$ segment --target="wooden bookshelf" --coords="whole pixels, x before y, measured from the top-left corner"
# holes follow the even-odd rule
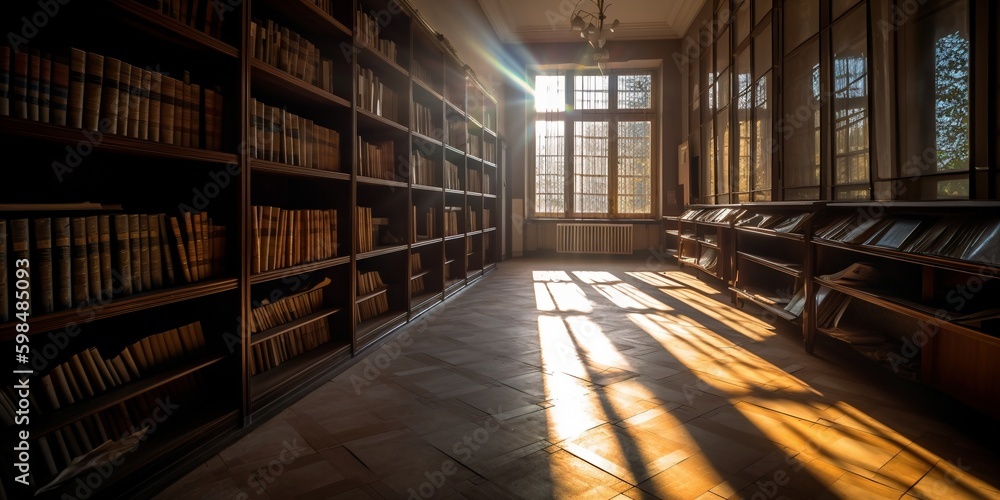
[[[204,411],[189,411],[152,436],[94,493],[95,497],[147,497],[168,484],[366,353],[365,349],[483,276],[500,261],[504,167],[495,119],[499,110],[496,101],[406,2],[378,36],[395,44],[398,55],[392,59],[362,39],[356,14],[384,8],[383,0],[332,1],[328,11],[310,0],[253,0],[226,4],[220,28],[200,25],[201,20],[180,21],[139,0],[110,0],[94,5],[63,4],[58,17],[31,42],[61,55],[71,47],[165,75],[198,86],[200,104],[208,89],[222,96],[221,129],[211,136],[207,117],[191,116],[191,137],[198,122],[198,141],[166,143],[127,135],[90,131],[13,116],[0,116],[0,144],[25,150],[19,165],[0,189],[0,199],[11,204],[37,203],[39,207],[18,209],[16,218],[55,218],[65,214],[45,208],[88,200],[131,213],[174,214],[180,205],[210,212],[215,226],[225,226],[225,273],[192,283],[167,286],[77,308],[30,316],[32,338],[81,327],[80,344],[133,341],[167,315],[189,314],[203,322],[208,352],[167,372],[138,380],[45,417],[33,433],[47,432],[132,399],[156,395],[192,377],[202,377],[197,393],[212,404]],[[284,210],[336,210],[336,257],[254,273],[253,206],[279,207]],[[270,20],[295,32],[314,45],[333,70],[333,82],[296,76],[254,57],[250,22]],[[308,150],[279,135],[260,137],[254,101],[288,113],[279,125],[310,123],[339,133],[339,171],[313,169],[301,160]],[[254,334],[247,329],[256,301],[304,277],[329,279],[320,308],[294,320]],[[356,135],[368,141],[392,141],[397,158],[419,150],[430,155],[435,171],[430,185],[416,185],[394,157],[395,176],[390,180],[362,176]],[[330,340],[252,376],[255,348],[325,322],[329,326]],[[362,109],[356,90],[360,69],[370,69],[397,93],[396,120]],[[462,207],[457,234],[415,241],[411,207],[435,210],[438,226],[447,207]],[[400,242],[359,253],[356,207],[371,207],[375,217],[388,219],[391,232]],[[61,183],[50,174],[52,162],[83,143],[91,150],[73,170],[72,182]],[[0,8],[0,28],[20,33],[20,18],[33,15],[36,4],[9,1]],[[430,110],[433,129],[447,130],[448,120],[456,121],[456,142],[435,131],[419,134],[411,121],[415,101]],[[356,314],[357,304],[383,294],[389,303],[389,311],[361,322]],[[357,271],[379,271],[387,286],[370,294],[358,294]],[[465,253],[465,211],[470,204],[477,213],[475,251]],[[491,177],[491,194],[468,191],[468,166]],[[445,190],[441,176],[446,159],[459,167],[460,186]],[[15,321],[0,323],[0,343],[9,348],[17,336]],[[29,498],[35,493],[6,480],[3,487],[10,498]],[[73,495],[74,478],[39,499]],[[482,144],[481,153],[471,156],[461,134]],[[283,152],[263,160],[255,148],[265,145]],[[423,268],[411,268],[408,257],[420,254]],[[4,212],[0,220],[10,221],[15,212]],[[93,111],[101,118],[108,112],[102,107]],[[200,6],[214,6],[209,0],[196,0]],[[487,228],[484,210],[491,212]],[[473,95],[477,102],[467,113]]]

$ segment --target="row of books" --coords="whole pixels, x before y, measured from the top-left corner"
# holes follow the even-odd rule
[[[483,173],[476,170],[469,170],[468,181],[468,191],[479,193],[491,193],[491,175],[487,173]]]
[[[395,122],[399,122],[398,99],[397,92],[380,79],[370,68],[358,67],[358,76],[357,105],[364,110]]]
[[[251,350],[253,358],[250,368],[251,376],[265,372],[294,357],[314,349],[329,342],[331,337],[329,323],[325,318],[291,330],[253,345]],[[258,333],[305,317],[320,311],[324,301],[324,287],[330,284],[329,277],[318,284],[303,292],[291,295],[272,302],[267,299],[262,300],[252,311],[251,320],[251,333]]]
[[[252,20],[249,34],[252,57],[309,84],[328,92],[333,92],[334,69],[332,60],[323,57],[319,48],[296,32],[280,25],[269,19],[266,21]]]
[[[0,220],[0,323],[10,320],[15,260],[25,259],[30,263],[33,291],[30,297],[32,314],[44,314],[182,283],[190,283],[222,274],[225,249],[225,227],[215,225],[207,213],[192,214],[185,211],[181,219],[160,214],[108,214],[84,216],[10,220],[9,238],[6,220]],[[9,257],[6,242],[11,241]]]
[[[336,209],[314,209],[290,210],[277,207],[254,205],[252,209],[252,272],[259,273],[336,257],[338,252],[337,213]]]
[[[198,386],[204,387],[204,376],[200,372],[186,376],[137,395],[106,409],[84,417],[43,435],[33,433],[32,458],[33,462],[31,484],[39,486],[35,494],[52,490],[60,484],[87,471],[104,470],[108,465],[135,450],[141,440],[151,429],[149,425],[157,415],[164,415],[164,405],[185,407],[198,392]],[[5,422],[12,413],[12,391],[9,387],[6,391],[0,391],[0,401],[4,410],[0,414]],[[63,400],[61,393],[46,390],[42,399],[48,401],[48,407]],[[107,374],[100,374],[103,384],[114,384],[116,375],[120,380],[123,372],[108,370]],[[33,415],[38,418],[47,415],[37,400],[32,405]],[[71,409],[74,402],[68,402],[62,407]],[[66,383],[72,395],[74,389],[67,379]]]
[[[487,144],[483,151],[482,160],[495,164],[497,163],[497,152],[496,145],[492,143],[487,143]]]
[[[417,152],[413,152],[411,159],[410,172],[412,183],[427,186],[437,186],[435,171],[436,171],[436,161]]]
[[[190,74],[185,71],[179,80],[157,71],[140,68],[115,58],[74,48],[56,56],[36,50],[13,52],[9,46],[0,46],[0,115],[62,126],[187,147],[222,150],[223,98],[218,88],[209,89],[190,82]]]
[[[411,294],[416,295],[422,293],[425,289],[425,283],[424,276],[418,276],[410,281]],[[411,272],[413,276],[415,276],[423,271],[421,261],[421,257],[419,253],[413,253],[410,257]]]
[[[736,219],[744,213],[743,209],[735,208],[707,208],[703,209],[690,209],[686,210],[681,214],[680,219],[683,220],[712,223],[721,224],[726,224],[731,222]]]
[[[357,137],[358,157],[359,161],[358,166],[358,175],[368,177],[389,180],[395,180],[395,164],[394,141],[387,140],[371,143],[365,140],[360,135]]]
[[[362,253],[372,251],[377,240],[377,234],[375,234],[375,227],[373,223],[373,213],[370,207],[357,206],[355,212],[356,220],[358,229],[357,252]]]
[[[270,161],[319,170],[340,171],[340,139],[337,131],[320,126],[310,120],[291,113],[284,109],[267,105],[253,98],[251,104],[251,122],[254,132],[249,155],[256,159]]]
[[[375,295],[359,302],[357,305],[357,310],[359,321],[362,322],[388,312],[389,308],[387,293],[384,291],[386,287],[382,280],[378,271],[374,271],[364,272],[358,271],[357,276],[357,293],[359,297],[374,294]],[[375,293],[381,291],[383,293]]]
[[[426,240],[438,237],[437,224],[437,210],[433,207],[428,208],[424,214],[424,220],[423,231],[420,231],[420,226],[418,224],[418,207],[414,205],[412,208],[412,212],[414,232],[413,242],[415,243],[419,241]]]
[[[472,232],[480,230],[478,222],[479,221],[478,212],[473,210],[473,206],[469,205],[466,212],[467,218],[467,231]]]
[[[381,27],[379,20],[359,9],[356,13],[356,34],[359,41],[370,46],[381,53],[394,62],[398,61],[398,50],[395,41],[382,38]]]
[[[467,149],[467,153],[472,156],[479,158],[483,158],[483,148],[481,140],[476,136],[472,136],[472,140],[468,141]]]
[[[484,229],[486,229],[494,227],[491,220],[491,210],[484,208],[483,211],[483,219]]]
[[[222,36],[223,21],[225,17],[225,11],[221,10],[219,6],[215,0],[138,0],[138,2],[156,9],[167,17],[217,38]]]
[[[412,76],[416,79],[432,87],[440,80],[440,76],[436,77],[432,77],[430,72],[427,71],[425,67],[418,60],[414,59],[412,66]]]
[[[413,102],[413,116],[412,120],[414,132],[421,134],[428,137],[435,138],[440,133],[434,124],[434,117],[436,113],[432,112],[429,108],[418,102]]]
[[[444,189],[463,190],[460,173],[462,169],[449,160],[445,160],[444,181]]]
[[[458,207],[446,206],[444,209],[444,236],[446,237],[461,234],[459,225],[460,215],[462,208]]]

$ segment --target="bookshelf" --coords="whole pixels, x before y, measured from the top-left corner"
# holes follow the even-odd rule
[[[884,203],[779,202],[718,206],[692,206],[674,221],[665,222],[664,245],[675,245],[680,265],[717,278],[732,276],[727,282],[735,304],[753,303],[765,312],[764,319],[790,322],[802,330],[804,349],[813,353],[821,336],[846,343],[863,356],[902,377],[934,387],[991,416],[999,416],[996,361],[1000,355],[1000,272],[1000,250],[997,246],[1000,224],[996,202],[900,202]],[[693,257],[717,246],[720,254],[718,267],[704,266]],[[731,274],[725,274],[724,263],[731,262]],[[718,235],[719,243],[710,240],[713,235]]]
[[[176,413],[155,428],[92,493],[103,498],[146,498],[357,360],[397,329],[495,269],[500,257],[503,162],[497,103],[454,52],[408,5],[382,0],[254,0],[216,10],[208,0],[167,1],[162,9],[136,0],[103,0],[96,6],[60,5],[60,13],[18,52],[0,52],[0,70],[26,81],[9,87],[7,114],[0,116],[0,144],[30,153],[0,187],[6,310],[0,324],[0,343],[11,349],[20,339],[12,298],[15,259],[24,256],[43,270],[32,274],[31,348],[41,350],[60,339],[35,369],[31,384],[41,399],[32,429],[33,454],[33,488],[19,488],[6,465],[0,478],[11,497],[28,496],[57,476],[71,460],[104,443],[122,443],[163,397],[182,403]],[[18,20],[38,9],[32,2],[11,2],[0,8],[8,32],[19,32]],[[72,491],[84,470],[36,497],[57,498]],[[123,349],[146,345],[146,365],[126,366]],[[10,380],[1,389],[5,411],[15,403]],[[204,341],[189,353],[194,324]],[[36,103],[32,81],[41,83]]]

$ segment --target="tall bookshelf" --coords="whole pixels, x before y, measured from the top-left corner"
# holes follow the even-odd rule
[[[7,318],[0,322],[0,343],[9,350],[21,341],[12,292],[17,283],[14,263],[26,253],[32,268],[28,346],[41,356],[34,360],[31,438],[33,487],[20,487],[6,462],[2,476],[4,493],[11,497],[31,496],[76,458],[107,442],[124,443],[125,430],[141,430],[159,401],[180,402],[167,419],[146,428],[144,438],[90,493],[102,497],[146,497],[208,458],[389,338],[392,332],[495,269],[499,260],[502,163],[496,102],[445,41],[407,5],[385,1],[254,0],[216,10],[208,0],[153,3],[134,0],[103,0],[96,6],[66,5],[9,57],[8,113],[0,116],[0,142],[26,157],[0,187],[8,283]],[[0,8],[7,32],[21,33],[21,16],[33,17],[38,2],[17,1]],[[94,469],[78,472],[37,497],[56,498],[75,489]],[[174,126],[153,125],[152,108],[177,102]],[[123,258],[137,265],[133,289],[124,291]],[[17,405],[12,379],[4,383],[4,406]],[[66,118],[57,118],[59,90],[68,93]],[[4,444],[14,446],[15,424],[5,421]],[[189,277],[183,271],[181,257],[190,257]],[[90,102],[116,89],[119,97]],[[22,228],[27,228],[28,250],[22,250]],[[33,82],[41,83],[36,108]],[[51,271],[41,271],[51,252]],[[164,82],[177,89],[168,96]]]

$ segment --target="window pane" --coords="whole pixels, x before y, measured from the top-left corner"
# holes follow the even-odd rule
[[[741,50],[736,56],[736,64],[735,68],[736,78],[736,92],[738,96],[749,90],[752,82],[750,62],[750,55],[751,51],[749,46]]]
[[[735,132],[737,141],[736,160],[736,182],[735,191],[742,193],[750,192],[751,151],[751,125],[753,102],[751,89],[750,56],[751,49],[747,45],[736,57],[736,81],[737,87]]]
[[[719,72],[728,67],[730,59],[731,53],[729,40],[730,36],[730,32],[727,27],[720,34],[715,43],[716,65],[716,71]]]
[[[716,128],[715,146],[716,148],[716,171],[717,193],[720,195],[728,194],[730,190],[729,142],[730,136],[728,108],[723,110],[717,115],[715,124]]]
[[[755,25],[761,22],[764,18],[770,11],[772,7],[772,0],[753,0],[754,20]]]
[[[715,109],[720,110],[729,105],[731,94],[730,70],[726,68],[719,76],[716,82],[716,88],[715,92],[716,98],[716,104]]]
[[[565,123],[561,121],[536,121],[535,126],[536,131],[535,192],[535,213],[542,215],[563,215],[565,211],[564,193],[565,171],[565,144],[564,139]]]
[[[819,41],[815,38],[785,59],[784,102],[784,114],[776,128],[783,138],[783,151],[784,187],[794,187],[820,186],[820,86]],[[820,195],[816,189],[816,199]],[[812,193],[804,191],[800,193]]]
[[[772,65],[772,33],[771,26],[767,25],[755,36],[753,41],[754,61],[754,72],[755,78],[759,78],[763,74],[771,69]]]
[[[833,150],[834,154],[833,185],[867,184],[869,179],[869,145],[867,67],[866,12],[862,9],[855,11],[834,25],[832,32],[833,80],[834,90],[833,109],[834,118],[833,131]],[[839,200],[838,193],[843,193],[843,197],[851,199],[865,199],[859,188],[851,190],[834,192]]]
[[[903,99],[901,110],[907,126],[903,128],[903,156],[905,166],[900,174],[907,177],[938,172],[963,171],[969,169],[970,140],[970,46],[967,22],[968,7],[965,0],[929,3],[918,11],[913,19],[903,27],[900,65],[904,68],[903,84],[908,88],[900,95]],[[948,197],[958,197],[960,192],[952,189]]]
[[[818,32],[819,24],[819,2],[815,0],[787,0],[784,4],[784,49],[786,54],[800,45]]]
[[[707,204],[716,191],[715,172],[715,134],[713,120],[709,119],[702,128],[702,147],[704,154],[702,158],[701,170],[703,190],[702,191],[702,202]]]
[[[746,39],[750,32],[751,21],[750,16],[750,0],[746,0],[737,8],[736,15],[736,45],[739,45]]]
[[[771,73],[766,73],[757,81],[754,91],[754,130],[753,145],[754,149],[753,160],[753,184],[752,188],[755,192],[754,201],[769,201],[771,197],[771,174],[772,170],[771,157],[772,148],[771,111],[770,107],[771,97]]]
[[[574,102],[575,109],[608,109],[609,105],[609,76],[589,75],[583,76],[579,75],[574,77],[574,93],[575,97]]]
[[[576,122],[574,133],[574,150],[573,154],[574,170],[574,211],[579,214],[607,214],[609,210],[608,199],[609,194],[608,181],[609,133],[609,122]]]
[[[649,109],[652,107],[651,100],[652,75],[620,75],[618,78],[618,100],[617,104],[619,109]]]
[[[538,75],[535,79],[535,89],[534,93],[535,103],[535,110],[540,112],[545,111],[551,112],[553,111],[560,112],[565,110],[565,77],[560,75]]]
[[[618,145],[617,210],[619,214],[652,214],[652,121],[638,121],[636,122],[618,122]]]
[[[832,0],[832,19],[836,20],[838,18],[859,2],[859,0]]]

